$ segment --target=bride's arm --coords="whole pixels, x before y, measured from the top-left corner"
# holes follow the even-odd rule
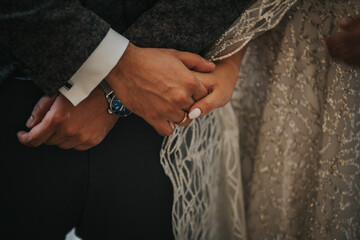
[[[191,108],[188,116],[192,119],[205,115],[215,109],[223,106],[230,101],[232,96],[233,90],[238,79],[240,65],[246,51],[246,47],[237,53],[225,59],[216,62],[216,67],[214,71],[210,73],[202,73],[194,72],[195,75],[205,86],[208,89],[209,93],[206,97],[196,102]]]

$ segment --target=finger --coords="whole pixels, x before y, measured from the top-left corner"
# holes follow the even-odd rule
[[[189,114],[189,119],[194,119],[198,118],[207,114],[216,108],[224,106],[228,101],[226,97],[219,91],[215,89],[215,90],[210,93],[209,95],[198,101],[191,107]]]
[[[104,137],[94,137],[90,139],[87,140],[89,141],[84,142],[73,147],[73,149],[80,151],[84,151],[94,147],[100,144],[104,139]]]
[[[182,101],[183,105],[177,105],[180,106],[185,110],[187,110],[193,105],[194,101],[198,100],[202,98],[208,94],[208,91],[206,87],[196,76],[201,74],[194,71],[189,72],[187,76],[186,74],[186,77],[182,79],[182,83],[183,87],[186,91],[178,93],[173,97],[177,100],[174,102],[181,103]]]
[[[194,100],[190,97],[192,96],[186,97],[186,95],[185,94],[181,94],[181,99],[177,99],[177,97],[175,97],[177,103],[179,104],[165,103],[163,101],[156,98],[152,100],[154,100],[152,103],[154,107],[153,106],[152,111],[144,111],[142,115],[139,116],[143,117],[148,123],[150,119],[165,119],[170,121],[173,122],[181,121],[182,120],[184,115],[184,111],[188,111],[193,104],[194,104]],[[190,99],[188,100],[184,101],[186,100],[184,99]]]
[[[172,52],[181,60],[186,67],[192,70],[200,72],[212,72],[215,68],[215,64],[211,62],[206,60],[200,56],[196,54],[187,52],[176,51]]]
[[[169,119],[169,121],[175,124],[175,125],[182,126],[186,126],[190,124],[191,122],[191,121],[188,117],[187,109],[185,113],[185,110],[181,110],[180,112],[179,110],[177,116]]]
[[[193,71],[192,72],[199,83],[198,84],[197,90],[193,95],[193,99],[196,101],[198,101],[208,95],[212,88],[211,84],[206,80],[208,79],[203,77],[204,73],[200,73]],[[189,109],[190,108],[186,109],[189,110]]]
[[[59,145],[70,140],[73,137],[66,137],[62,134],[58,133],[60,132],[55,132],[54,134],[47,139],[48,140],[43,143],[46,145]]]
[[[47,145],[67,146],[66,149],[73,148],[79,145],[84,144],[88,144],[91,136],[87,133],[89,132],[84,133],[81,129],[71,130],[64,128],[59,131],[58,131],[48,139],[45,143]]]
[[[59,145],[65,142],[73,141],[81,143],[80,141],[84,141],[88,140],[84,138],[80,133],[81,133],[81,129],[79,128],[71,128],[65,125],[61,126],[63,127],[57,129],[57,131],[53,135],[49,137],[45,143],[47,145]]]
[[[91,142],[89,138],[79,135],[75,135],[77,136],[68,137],[60,139],[56,144],[51,144],[60,147],[58,148],[67,149],[74,149],[81,145],[85,146],[89,146],[89,148],[95,146],[96,144]]]
[[[27,121],[26,123],[26,127],[31,128],[39,123],[43,119],[46,114],[50,109],[52,105],[56,98],[56,96],[50,97],[45,95],[38,101],[33,110],[30,117]]]
[[[107,134],[101,135],[92,135],[94,134],[88,135],[81,134],[68,138],[62,142],[56,145],[60,148],[65,149],[73,149],[81,151],[87,150],[98,145],[99,144],[103,141],[106,135]]]
[[[203,98],[208,95],[209,91],[206,87],[201,81],[196,81],[198,82],[197,87],[193,95],[192,94],[192,98],[196,101],[197,101]],[[188,108],[187,109],[188,111]]]
[[[79,144],[75,142],[71,141],[65,141],[62,143],[57,145],[59,148],[67,150],[70,149],[74,148],[78,146],[79,146]]]
[[[168,123],[173,130],[175,129],[175,126],[173,122],[172,121],[168,121]]]
[[[168,121],[169,120],[159,119],[151,119],[147,120],[145,119],[158,133],[159,135],[164,136],[170,136],[174,131],[174,130],[170,125]]]
[[[95,139],[92,141],[88,141],[85,143],[78,144],[72,147],[72,148],[76,150],[81,151],[89,150],[89,149],[94,147],[101,143],[103,139],[101,141],[99,140],[95,140]]]
[[[191,118],[190,120],[187,112],[183,112],[183,117],[178,121],[174,122],[175,125],[180,126],[187,126],[192,122]]]
[[[56,127],[55,129],[55,124],[52,122],[50,117],[45,116],[44,120],[40,123],[34,127],[28,132],[20,131],[17,135],[19,141],[24,145],[29,146],[36,147],[44,143],[49,137],[55,133]]]

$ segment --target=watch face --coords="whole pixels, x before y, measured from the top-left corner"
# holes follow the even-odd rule
[[[111,111],[116,114],[122,117],[125,117],[127,116],[132,112],[126,108],[118,99],[115,95],[114,95],[111,101],[110,106]]]

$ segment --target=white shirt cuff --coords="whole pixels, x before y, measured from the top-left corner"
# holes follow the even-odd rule
[[[125,51],[127,47],[129,42],[126,38],[114,31],[111,28],[105,37],[94,51],[88,58],[71,78],[66,85],[60,88],[59,91],[75,106],[87,97],[99,84],[109,73],[117,63]]]

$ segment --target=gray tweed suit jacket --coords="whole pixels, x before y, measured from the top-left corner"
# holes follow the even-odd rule
[[[54,94],[59,88],[65,84],[95,49],[107,33],[110,27],[122,34],[137,46],[171,48],[198,53],[202,51],[220,36],[222,32],[232,24],[246,8],[252,0],[95,0],[86,0],[82,1],[72,0],[2,0],[0,4],[0,45],[2,49],[0,60],[0,77],[5,78],[9,72],[15,69],[14,65],[27,68],[31,79],[49,95]]]

